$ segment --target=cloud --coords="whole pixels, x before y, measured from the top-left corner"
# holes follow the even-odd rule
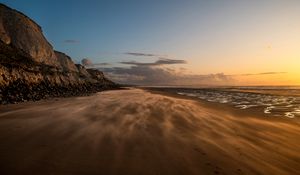
[[[154,63],[161,65],[166,64],[184,64],[188,63],[184,60],[169,59],[165,58],[160,58],[159,60]]]
[[[284,74],[288,72],[263,72],[261,73],[256,73],[252,74],[254,73],[244,74],[237,74],[232,76],[247,76],[262,75],[271,75],[280,74]]]
[[[128,68],[124,67],[111,67],[100,69],[102,71],[111,79],[116,82],[124,84],[149,85],[156,85],[191,86],[216,86],[239,85],[241,82],[240,76],[255,76],[272,75],[283,74],[287,72],[266,72],[247,74],[237,74],[231,75],[222,73],[204,74],[187,74],[188,70],[180,68],[177,69],[168,67],[151,66],[155,64],[146,64],[146,66],[143,64],[129,64],[133,66]]]
[[[84,66],[96,68],[104,72],[107,77],[114,81],[118,83],[125,84],[148,85],[162,85],[195,86],[217,86],[236,85],[240,83],[239,80],[240,76],[270,75],[287,73],[285,72],[264,72],[258,73],[240,74],[236,74],[228,75],[223,73],[205,74],[190,74],[187,69],[183,68],[174,68],[167,65],[182,64],[188,63],[184,60],[169,59],[165,58],[160,58],[154,62],[149,62],[125,61],[119,63],[126,65],[129,65],[129,67],[110,67],[108,63],[93,63],[90,59],[86,58],[81,61]]]
[[[150,85],[190,85],[188,86],[195,85],[228,85],[234,83],[235,81],[230,75],[226,75],[222,73],[202,75],[193,75],[185,74],[183,71],[170,68],[166,68],[149,66],[138,65],[134,65],[129,68],[119,67],[105,68],[99,69],[102,71],[111,79],[116,82],[124,84]]]
[[[104,63],[106,62],[102,63],[96,63],[92,65],[94,66],[108,66],[112,64],[108,63]]]
[[[151,54],[147,53],[144,53],[134,52],[127,52],[123,54],[134,56],[138,56],[153,57],[158,56],[160,55],[153,54],[149,53]]]
[[[79,43],[81,41],[69,39],[68,40],[64,40],[64,43]]]
[[[277,74],[284,74],[288,72],[262,72],[264,73],[259,73],[259,75],[264,75]]]
[[[155,66],[164,65],[179,64],[184,64],[188,63],[184,60],[166,59],[168,58],[160,58],[160,59],[154,62],[148,63],[144,63],[133,61],[124,61],[119,63],[124,64],[131,65],[140,66]]]

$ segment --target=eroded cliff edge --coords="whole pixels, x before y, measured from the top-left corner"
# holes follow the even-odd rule
[[[101,71],[89,69],[87,69],[81,65],[75,64],[69,56],[61,52],[53,50],[53,48],[43,35],[41,27],[32,20],[23,14],[0,3],[0,104],[14,103],[23,101],[34,100],[38,100],[49,97],[73,96],[82,95],[108,89],[118,88],[116,84],[106,78]]]

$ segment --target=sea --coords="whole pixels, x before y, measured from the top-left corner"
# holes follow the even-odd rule
[[[175,87],[165,87],[162,89],[184,96],[192,97],[200,99],[208,102],[226,104],[238,109],[243,110],[256,109],[268,116],[280,117],[293,118],[300,117],[300,86],[244,86],[242,87],[203,87],[199,88]]]

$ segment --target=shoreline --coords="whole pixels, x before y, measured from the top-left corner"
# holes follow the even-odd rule
[[[161,174],[188,174],[192,175],[205,174],[211,175],[222,174],[279,174],[286,175],[299,173],[300,152],[298,148],[300,141],[300,130],[299,123],[275,120],[254,116],[244,116],[229,110],[224,106],[217,107],[187,98],[178,98],[169,94],[151,92],[144,90],[131,88],[126,90],[103,91],[90,96],[65,98],[56,100],[0,106],[0,174],[22,175],[55,174],[90,174],[118,174],[127,175],[144,174],[148,175]]]
[[[288,118],[283,116],[279,117],[272,116],[264,113],[261,111],[256,110],[258,109],[243,109],[235,108],[232,106],[228,104],[224,104],[215,102],[211,102],[204,100],[200,99],[196,97],[182,95],[166,91],[162,88],[163,89],[157,88],[139,88],[137,89],[142,89],[151,93],[156,94],[165,95],[181,99],[187,99],[199,102],[200,105],[208,108],[213,109],[224,110],[232,112],[235,115],[240,115],[243,117],[254,117],[260,119],[271,120],[283,122],[295,122],[299,124],[300,124],[300,120],[298,117],[292,118]]]
[[[10,103],[2,104],[0,102],[0,107],[3,106],[7,106],[21,104],[34,104],[38,102],[43,102],[47,103],[48,102],[74,98],[79,97],[87,97],[95,95],[95,94],[107,91],[123,90],[138,89],[144,90],[150,93],[155,94],[165,95],[171,97],[182,99],[187,99],[199,102],[200,105],[208,108],[213,109],[224,110],[232,112],[235,115],[240,115],[243,117],[255,117],[259,119],[274,120],[274,121],[287,122],[295,122],[300,125],[300,118],[297,117],[293,118],[289,118],[282,116],[281,117],[268,115],[262,112],[257,109],[249,108],[251,109],[241,109],[235,108],[232,106],[228,104],[223,104],[215,102],[211,102],[204,100],[200,99],[196,97],[182,95],[168,91],[163,88],[158,87],[141,87],[125,86],[121,86],[119,87],[109,88],[98,91],[89,92],[87,93],[83,92],[82,94],[62,96],[50,96],[46,98],[42,98],[38,100],[31,100],[14,103]]]

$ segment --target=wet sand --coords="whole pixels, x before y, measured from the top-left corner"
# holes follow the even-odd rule
[[[299,120],[277,120],[252,113],[243,114],[229,108],[220,106],[216,108],[210,105],[204,105],[200,102],[190,99],[179,98],[161,93],[153,93],[139,89],[122,90],[101,92],[92,96],[43,101],[35,103],[31,102],[14,105],[0,106],[0,175],[42,175],[47,174],[60,175],[99,174],[107,175],[114,174],[125,175],[146,174],[161,175],[218,174],[254,174],[291,175],[300,174],[300,125]]]

